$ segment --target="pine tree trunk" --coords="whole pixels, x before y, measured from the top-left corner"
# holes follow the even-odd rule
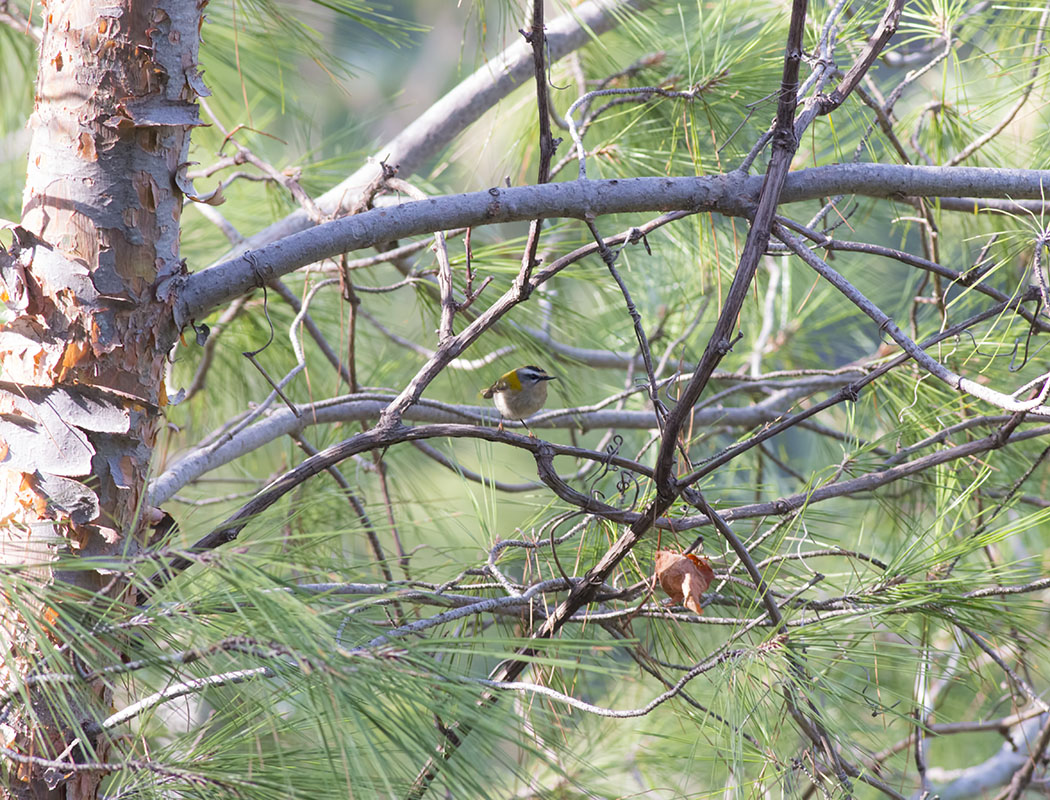
[[[123,582],[93,570],[57,570],[51,564],[56,557],[133,556],[142,548],[154,510],[143,507],[145,479],[163,407],[165,359],[177,335],[169,306],[184,270],[179,258],[180,170],[185,170],[190,131],[198,122],[196,96],[205,92],[196,68],[203,3],[174,0],[52,0],[43,4],[44,26],[22,221],[11,249],[0,254],[6,301],[14,316],[0,331],[0,566],[34,564],[32,578],[47,596],[75,598],[77,602],[33,601],[6,581],[0,599],[0,680],[7,690],[40,669],[40,650],[63,641],[62,619],[91,607],[84,599],[94,593],[129,599]],[[95,797],[103,772],[46,768],[42,760],[91,762],[112,755],[98,724],[109,711],[109,699],[100,685],[64,688],[64,703],[75,711],[60,718],[51,700],[34,691],[31,705],[14,701],[0,712],[0,798]],[[82,651],[80,664],[47,662],[48,670],[72,672],[96,667]],[[97,659],[111,664],[116,654],[99,649]],[[87,746],[63,754],[78,736]]]

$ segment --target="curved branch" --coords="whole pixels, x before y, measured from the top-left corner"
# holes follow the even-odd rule
[[[317,207],[327,216],[337,216],[358,205],[368,186],[383,175],[381,162],[397,166],[402,177],[408,177],[421,168],[482,115],[534,75],[532,47],[520,39],[485,64],[424,112],[395,138],[381,146],[367,163],[316,200]],[[617,25],[629,12],[641,10],[652,4],[653,0],[591,0],[547,24],[545,37],[549,59],[553,62],[576,50]],[[307,229],[313,224],[306,212],[300,209],[250,238],[231,253],[239,254]]]

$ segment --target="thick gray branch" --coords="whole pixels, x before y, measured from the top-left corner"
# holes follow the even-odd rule
[[[726,215],[750,216],[764,178],[732,172],[727,175],[679,178],[650,177],[619,180],[581,181],[509,188],[492,188],[486,191],[440,197],[382,208],[320,225],[235,257],[188,277],[175,304],[175,322],[181,327],[189,320],[201,318],[214,308],[258,286],[308,264],[346,252],[412,236],[449,229],[553,217],[582,218],[614,213],[676,211],[715,211]],[[789,174],[780,197],[781,202],[795,202],[849,194],[888,198],[921,197],[953,197],[1043,199],[1050,188],[1050,171],[958,167],[954,168],[868,164],[844,164],[802,170]]]
[[[349,396],[338,401],[317,405],[307,404],[297,407],[298,416],[286,407],[277,408],[252,426],[207,445],[200,446],[183,453],[149,483],[150,503],[160,506],[188,483],[283,436],[299,432],[310,425],[337,422],[377,420],[392,398],[365,398]],[[797,399],[814,391],[836,388],[842,384],[842,377],[815,380],[789,390],[779,391],[755,404],[739,408],[718,407],[695,410],[692,419],[697,426],[712,427],[752,428],[779,419]],[[607,409],[577,413],[562,413],[552,410],[531,421],[530,427],[536,429],[570,428],[584,430],[609,428],[626,429],[656,428],[653,412]],[[404,414],[403,420],[431,424],[486,421],[494,425],[499,419],[491,407],[462,406],[457,407],[420,403],[412,406]],[[507,428],[515,427],[517,423],[507,422]]]
[[[964,800],[975,797],[991,796],[992,790],[1008,784],[1016,771],[1024,766],[1030,755],[1030,748],[1037,740],[1040,730],[1047,722],[1046,714],[1023,721],[1011,729],[1006,740],[997,753],[983,762],[963,769],[949,770],[933,768],[928,771],[933,782],[932,793],[944,800]],[[921,800],[918,791],[911,800]]]

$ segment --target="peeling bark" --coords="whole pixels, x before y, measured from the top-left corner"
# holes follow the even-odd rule
[[[114,0],[103,5],[85,0],[53,0],[43,5],[44,23],[22,220],[11,250],[0,249],[3,298],[15,315],[0,334],[0,565],[35,563],[40,582],[66,584],[71,597],[103,591],[110,597],[125,594],[125,585],[91,569],[59,573],[47,563],[57,555],[134,555],[148,529],[144,503],[144,483],[165,397],[163,379],[166,355],[177,335],[170,307],[172,292],[185,272],[178,253],[182,199],[180,171],[185,167],[191,129],[199,123],[195,98],[206,92],[196,67],[203,2],[183,3],[172,0]],[[19,753],[55,759],[103,713],[109,702],[102,690],[76,687],[69,696],[86,728],[58,722],[39,698],[33,703],[37,719],[11,708],[0,725],[0,744]],[[0,597],[0,679],[7,683],[32,668],[37,644],[27,632],[26,607]],[[91,797],[97,793],[100,771],[45,778],[41,765],[21,764],[0,797]],[[54,609],[40,608],[45,625],[59,616]],[[96,753],[104,757],[105,743],[99,741]]]

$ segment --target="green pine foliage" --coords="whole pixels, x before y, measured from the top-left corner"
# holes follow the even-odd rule
[[[163,502],[179,526],[150,550],[106,562],[60,553],[58,572],[103,569],[137,589],[119,602],[76,593],[67,582],[41,588],[33,563],[0,569],[2,589],[35,625],[28,635],[43,651],[38,671],[3,692],[5,703],[23,702],[30,686],[45,685],[54,709],[85,679],[112,687],[114,713],[144,703],[127,721],[101,720],[106,744],[83,742],[82,762],[116,762],[103,791],[110,798],[403,798],[439,747],[431,796],[475,798],[908,796],[922,787],[914,736],[921,730],[929,787],[944,789],[943,771],[981,765],[1003,742],[992,726],[950,736],[936,726],[993,721],[1033,710],[1047,686],[1046,549],[1050,533],[1046,418],[1026,417],[1007,442],[933,464],[933,459],[1000,431],[1010,414],[952,389],[906,361],[858,393],[711,471],[694,487],[731,521],[784,617],[778,627],[733,548],[684,496],[665,515],[678,527],[649,532],[612,574],[601,596],[549,640],[529,637],[565,596],[564,579],[582,577],[623,534],[624,525],[585,513],[541,483],[532,453],[474,436],[442,436],[353,457],[307,481],[250,521],[234,542],[193,556],[193,566],[159,583],[164,567],[307,454],[290,436],[270,438],[205,472]],[[389,4],[212,3],[201,55],[215,124],[194,134],[197,170],[215,163],[226,132],[315,197],[352,171],[444,92],[517,38],[529,15],[519,4]],[[789,9],[783,3],[719,1],[654,4],[549,68],[551,100],[560,117],[584,90],[652,86],[696,96],[620,95],[594,98],[584,140],[590,179],[725,174],[738,167],[775,115]],[[860,89],[877,103],[905,84],[892,114],[896,135],[916,164],[944,165],[1027,100],[1003,130],[961,163],[1006,169],[1046,167],[1045,19],[1038,4],[909,2],[898,31]],[[738,322],[740,334],[696,410],[767,408],[766,417],[684,426],[676,474],[683,476],[780,419],[824,400],[845,384],[897,355],[886,333],[803,263],[779,250],[765,255]],[[478,424],[479,391],[505,370],[535,362],[557,376],[546,408],[652,409],[624,296],[594,254],[562,271],[441,372],[422,396]],[[309,315],[364,394],[390,399],[405,387],[438,344],[437,254],[427,241],[414,255],[340,274],[337,260],[293,273],[285,283],[300,302],[323,278],[337,278],[310,299]],[[206,385],[169,410],[155,459],[158,476],[205,440],[216,442],[272,390],[266,378],[241,355],[271,342],[256,358],[275,381],[295,367],[301,345],[305,367],[282,390],[291,403],[319,403],[351,392],[283,298],[256,290],[228,321],[214,313]],[[689,373],[707,345],[747,237],[747,220],[705,212],[662,226],[620,253],[616,266],[637,308],[661,379]],[[1038,213],[977,214],[858,195],[830,198],[822,224],[834,238],[898,249],[962,272],[980,266],[982,283],[1010,296],[1030,284],[1045,222]],[[535,181],[538,134],[534,81],[528,80],[406,180],[432,196]],[[534,425],[536,437],[605,454],[592,461],[559,454],[553,465],[575,492],[635,513],[654,501],[655,426],[593,425],[582,409],[553,428]],[[918,342],[993,306],[987,295],[878,254],[815,251]],[[1045,375],[1044,332],[1005,312],[930,347],[929,354],[950,369],[1007,393]],[[792,168],[902,160],[859,91],[804,132]],[[33,62],[25,36],[0,26],[3,217],[16,219]],[[457,332],[511,287],[520,268],[528,225],[519,222],[471,231],[472,288],[491,282],[455,323]],[[688,548],[698,536],[716,574],[700,616],[670,604],[652,578],[655,551]],[[806,16],[804,81],[825,23],[837,25],[836,64],[846,70],[883,14],[882,4],[814,2]],[[245,238],[299,207],[288,190],[272,183],[235,179],[217,211]],[[220,260],[231,245],[209,213],[191,205],[183,217],[182,250],[193,272]],[[545,220],[539,247],[544,266],[593,240],[579,220]],[[318,451],[371,427],[372,418],[316,422],[306,413],[299,435]],[[204,355],[191,330],[173,354],[168,394],[191,383]],[[485,685],[492,670],[526,646],[529,665],[509,689]],[[558,138],[556,182],[577,179],[569,132],[554,127]],[[448,235],[457,296],[467,291],[464,236]],[[816,721],[849,769],[838,769],[791,712]],[[608,237],[657,217],[657,213],[602,217],[595,224]],[[807,224],[823,203],[782,205],[780,213]],[[235,166],[196,181],[201,192],[248,166]],[[811,498],[794,508],[746,509],[797,495]],[[669,380],[659,397],[672,407],[684,382]],[[548,3],[548,21],[570,4]],[[262,419],[285,407],[277,397]]]

